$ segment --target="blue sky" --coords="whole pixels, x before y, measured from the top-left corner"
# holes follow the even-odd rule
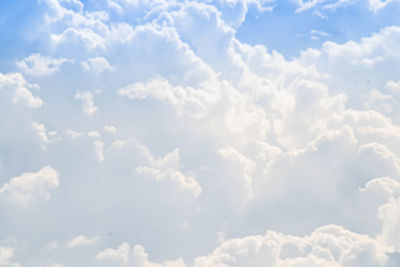
[[[119,266],[142,267],[205,267],[282,266],[329,267],[399,266],[400,244],[400,32],[400,1],[288,1],[220,0],[216,1],[68,0],[13,1],[4,0],[0,7],[0,266],[15,267]]]
[[[375,13],[370,11],[366,1],[349,1],[354,3],[339,8],[335,11],[325,11],[322,17],[316,14],[314,9],[309,10],[299,13],[294,13],[298,7],[294,1],[280,1],[274,4],[274,11],[261,13],[255,8],[250,8],[245,21],[237,30],[236,37],[242,41],[251,44],[264,44],[267,48],[277,50],[289,59],[298,56],[300,51],[310,47],[319,48],[323,42],[330,40],[338,43],[342,43],[353,40],[358,41],[362,38],[380,30],[383,27],[395,25],[399,25],[400,19],[397,15],[400,12],[399,5],[395,3],[386,8]],[[316,40],[310,39],[312,30],[316,30],[330,34],[326,36],[321,36]]]

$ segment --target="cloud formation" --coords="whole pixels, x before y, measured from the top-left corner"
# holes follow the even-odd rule
[[[38,23],[33,25],[24,22],[23,40],[13,36],[18,53],[9,44],[9,53],[0,53],[4,63],[0,64],[0,211],[3,215],[0,224],[0,266],[193,266],[197,267],[230,266],[398,266],[400,262],[400,125],[400,85],[397,67],[400,62],[398,43],[400,31],[395,18],[389,19],[387,6],[397,7],[396,1],[300,1],[288,3],[276,1],[152,1],[106,0],[97,2],[73,0],[44,0],[32,3],[32,15]],[[285,47],[277,50],[263,33],[265,26],[278,40],[283,34],[285,23],[290,23],[297,32],[290,46],[297,50],[295,57],[285,54]],[[345,25],[345,17],[367,16],[387,16],[387,24],[356,26],[345,33],[335,25]],[[276,16],[288,19],[283,23],[270,23]]]
[[[0,189],[0,195],[5,196],[8,201],[13,202],[20,205],[25,205],[29,204],[34,201],[39,200],[49,200],[51,195],[51,191],[58,188],[59,186],[58,174],[56,170],[49,166],[45,166],[37,172],[33,172],[24,173],[19,176],[11,178],[9,182],[2,185]]]

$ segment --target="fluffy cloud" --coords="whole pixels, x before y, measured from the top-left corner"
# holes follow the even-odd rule
[[[69,242],[68,242],[66,246],[70,248],[72,248],[80,246],[85,246],[93,244],[99,240],[100,238],[101,237],[97,237],[89,238],[85,236],[81,235],[78,236],[74,238]]]
[[[67,266],[383,266],[398,266],[400,150],[398,62],[398,26],[387,27],[358,41],[326,42],[320,47],[308,48],[295,59],[260,44],[255,46],[240,33],[246,26],[261,23],[252,15],[263,16],[262,11],[280,10],[281,2],[261,1],[208,1],[202,2],[113,0],[98,2],[71,0],[40,0],[45,14],[34,40],[49,45],[15,64],[26,74],[27,79],[20,73],[0,74],[0,113],[4,131],[0,132],[0,179],[15,177],[8,181],[1,181],[0,195],[5,199],[23,205],[38,200],[48,200],[56,188],[58,196],[45,205],[35,205],[13,212],[12,206],[0,203],[0,209],[7,214],[0,226],[17,239],[15,252],[5,245],[0,253],[8,265],[13,254],[25,266],[57,266],[57,261]],[[351,1],[298,1],[293,16],[309,16],[301,12],[331,12],[342,6],[354,7]],[[308,30],[302,34],[334,39],[335,33],[327,35],[321,23],[317,30]],[[43,234],[39,236],[20,223],[26,221]],[[47,166],[37,172],[14,176],[34,167]],[[70,240],[63,247],[50,240]],[[67,68],[67,62],[77,62],[76,68]],[[26,109],[18,102],[42,109]],[[93,237],[82,236],[72,237],[83,232]],[[29,259],[22,254],[36,255]]]
[[[18,263],[12,262],[11,260],[14,256],[14,249],[9,247],[1,246],[0,247],[0,266],[11,267],[17,267],[21,265]]]
[[[114,126],[106,126],[105,125],[104,130],[110,133],[114,134],[118,131],[117,130]]]
[[[166,180],[176,183],[183,189],[191,192],[196,198],[200,195],[202,191],[201,187],[195,178],[184,174],[178,170],[179,166],[179,149],[174,150],[163,157],[157,159],[147,152],[145,152],[147,156],[150,166],[138,166],[136,169],[136,173],[140,175],[146,175],[150,176],[159,181]]]
[[[373,10],[371,11],[376,12],[385,7],[391,3],[397,1],[395,0],[388,0],[384,1],[378,0],[368,0],[370,10]]]
[[[32,127],[36,133],[37,135],[41,140],[43,144],[43,148],[45,148],[45,145],[51,143],[52,143],[57,140],[59,140],[57,132],[55,131],[46,132],[46,128],[45,128],[44,124],[40,124],[35,122],[32,122]]]
[[[19,73],[14,73],[4,74],[0,73],[0,89],[7,88],[13,88],[14,93],[11,100],[15,103],[22,102],[26,103],[29,107],[34,108],[40,108],[43,104],[43,100],[39,97],[35,97],[32,93],[28,88],[36,88],[37,90],[37,85],[31,84],[26,82],[25,78]]]
[[[98,107],[94,105],[93,94],[89,92],[78,92],[75,96],[75,98],[81,100],[83,103],[82,111],[89,116],[93,115],[98,109]]]
[[[109,248],[104,250],[100,252],[95,256],[98,261],[106,261],[113,262],[119,266],[126,266],[149,267],[184,267],[186,266],[181,258],[174,261],[167,261],[163,263],[159,264],[149,261],[148,256],[144,249],[141,245],[135,245],[132,249],[128,243],[124,242],[119,246],[115,249]]]
[[[269,230],[265,235],[253,236],[229,240],[223,243],[208,256],[200,257],[195,260],[195,267],[216,266],[283,266],[384,266],[388,259],[387,253],[387,248],[383,246],[368,236],[356,234],[335,225],[329,225],[318,228],[309,235],[301,237],[280,234]]]
[[[93,58],[90,58],[86,61],[82,61],[81,64],[84,69],[84,70],[88,71],[91,70],[96,73],[99,74],[104,71],[111,71],[114,69],[105,58],[101,57],[97,57]]]
[[[19,176],[13,178],[7,183],[3,185],[0,189],[0,195],[4,196],[8,201],[21,205],[25,205],[29,204],[34,201],[39,200],[49,200],[53,190],[58,188],[59,186],[58,174],[56,170],[49,166],[46,166],[37,172],[33,173],[25,173]]]
[[[378,237],[378,240],[391,247],[396,251],[400,251],[400,246],[398,233],[400,228],[400,217],[398,216],[399,212],[400,205],[400,182],[394,179],[387,177],[383,177],[374,179],[368,182],[365,187],[360,190],[366,193],[373,194],[376,198],[380,200],[381,204],[378,209],[378,216],[382,223],[382,230]]]
[[[52,73],[58,70],[62,64],[69,62],[73,63],[73,60],[69,60],[65,58],[58,58],[58,59],[40,55],[41,54],[33,54],[17,62],[17,66],[25,73],[33,76],[38,76],[47,75]]]
[[[400,29],[396,26],[392,26],[384,28],[368,37],[362,38],[360,42],[350,41],[344,44],[340,44],[330,41],[324,43],[321,50],[309,49],[303,52],[299,60],[305,64],[311,64],[317,67],[321,73],[325,73],[329,75],[327,82],[332,93],[343,93],[347,94],[349,100],[348,104],[353,107],[359,109],[363,107],[369,109],[373,109],[388,115],[397,121],[398,117],[398,105],[396,89],[396,74],[392,70],[399,58],[399,53],[395,44],[400,34]],[[383,68],[390,70],[389,71],[373,76]],[[350,77],[348,73],[352,73]]]

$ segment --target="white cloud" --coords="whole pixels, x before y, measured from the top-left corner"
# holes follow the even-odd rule
[[[58,70],[61,66],[63,64],[68,62],[73,63],[73,61],[65,58],[52,58],[48,56],[43,56],[39,54],[33,54],[20,61],[17,61],[17,66],[23,71],[27,74],[34,76],[41,76],[50,74]]]
[[[397,82],[393,81],[389,81],[387,82],[385,87],[390,90],[393,94],[400,94],[400,80]]]
[[[80,246],[86,246],[91,245],[97,242],[100,238],[101,237],[97,237],[89,238],[83,235],[80,235],[74,238],[69,242],[68,242],[66,246],[69,248],[72,248]]]
[[[21,265],[18,263],[12,262],[11,260],[14,256],[14,248],[4,246],[0,246],[0,266],[9,267],[18,267]]]
[[[15,103],[21,102],[25,102],[29,107],[34,108],[40,108],[43,104],[43,100],[39,97],[35,97],[32,93],[28,88],[31,87],[36,88],[34,87],[38,87],[28,83],[27,83],[24,77],[19,73],[12,73],[4,74],[0,73],[0,89],[6,87],[10,87],[14,90],[13,101]]]
[[[321,14],[322,11],[336,11],[338,8],[354,4],[354,2],[349,0],[336,0],[332,1],[326,0],[308,0],[306,1],[300,0],[297,1],[299,7],[296,9],[295,13],[300,13],[306,11],[310,9],[315,9],[314,14],[321,16],[326,19],[325,15]]]
[[[205,113],[205,102],[209,101],[213,101],[214,96],[209,92],[192,88],[173,87],[165,80],[157,79],[146,83],[139,83],[128,85],[118,90],[118,95],[125,96],[131,99],[144,99],[148,97],[153,97],[169,104],[174,107],[178,115],[187,114],[193,114],[193,116],[201,116],[204,111]]]
[[[114,134],[118,131],[117,130],[114,126],[108,125],[109,126],[105,126],[104,129],[106,131],[110,133]]]
[[[66,177],[58,193],[61,197],[37,211],[41,220],[30,217],[30,213],[9,213],[2,223],[7,230],[17,235],[26,253],[38,256],[31,260],[22,257],[24,265],[36,264],[43,266],[56,260],[66,265],[92,266],[95,246],[86,247],[92,251],[84,255],[78,250],[65,250],[48,241],[74,236],[82,225],[95,225],[105,243],[122,245],[98,252],[96,266],[186,266],[180,256],[193,266],[383,266],[393,260],[390,254],[399,249],[399,201],[397,181],[400,177],[400,152],[398,64],[398,27],[388,27],[368,37],[342,44],[327,41],[320,49],[307,49],[300,57],[289,60],[283,55],[262,45],[245,44],[236,30],[243,22],[250,6],[264,12],[280,2],[239,0],[195,2],[107,0],[95,4],[73,0],[43,0],[47,24],[40,26],[53,58],[33,55],[20,62],[32,76],[55,72],[58,68],[62,72],[39,79],[40,87],[29,83],[21,74],[0,74],[0,114],[5,130],[0,132],[0,179],[12,173],[22,173],[19,168],[42,163],[54,165]],[[53,178],[38,178],[38,173],[20,175],[1,187],[1,196],[22,203],[48,198],[59,183],[57,172]],[[298,12],[330,12],[354,1],[298,1]],[[73,90],[100,89],[92,92],[78,92],[74,98],[83,101],[83,113],[94,116],[89,120],[76,115],[76,100],[68,94]],[[93,243],[101,237],[78,236],[65,245],[71,247]],[[27,112],[18,105],[7,105],[7,97],[41,109]],[[52,143],[48,150],[33,148],[32,127],[44,145]],[[19,225],[17,221],[27,221],[44,234],[39,236]],[[141,245],[132,247],[123,240],[132,240],[147,247],[156,260],[151,260]],[[78,68],[61,68],[67,57],[79,63]],[[304,36],[329,37],[324,31],[308,30]],[[43,255],[33,244],[47,244],[45,248],[51,255]],[[57,142],[58,132],[71,136]],[[210,255],[198,256],[213,250],[216,239],[220,244]],[[98,114],[93,94],[102,109]],[[252,235],[274,228],[265,235]],[[66,228],[65,218],[73,218]],[[45,127],[55,127],[56,131],[48,131]],[[344,229],[356,229],[359,234]],[[40,98],[31,93],[40,92]]]
[[[255,162],[247,158],[231,147],[226,148],[221,148],[218,152],[222,157],[232,161],[234,165],[231,167],[238,170],[233,171],[239,173],[243,182],[243,187],[246,193],[246,199],[253,199],[253,175],[256,169],[256,165]]]
[[[140,175],[148,175],[153,177],[159,181],[165,180],[169,180],[178,184],[185,190],[191,191],[196,198],[201,194],[202,189],[194,177],[186,176],[179,171],[171,169],[167,169],[162,171],[159,169],[154,168],[145,166],[140,166],[136,168],[136,173]]]
[[[369,9],[374,12],[376,13],[376,12],[390,4],[390,3],[398,1],[396,0],[383,0],[385,1],[377,0],[368,0],[369,5]]]
[[[100,138],[101,136],[102,135],[98,132],[96,131],[92,131],[87,133],[88,137],[96,139],[96,138]]]
[[[46,132],[46,128],[45,128],[44,124],[36,123],[37,122],[32,122],[32,127],[36,133],[37,135],[41,140],[43,144],[43,148],[45,148],[45,145],[51,143],[56,142],[54,141],[59,140],[58,135],[58,134],[56,131]]]
[[[292,266],[319,266],[383,266],[387,261],[387,248],[383,246],[370,237],[353,233],[339,226],[333,225],[329,225],[318,228],[309,235],[302,237],[286,235],[271,231],[268,231],[265,235],[249,236],[242,238],[232,239],[224,242],[211,253],[207,256],[196,258],[194,266],[198,267],[219,266],[271,266],[275,267]]]
[[[124,266],[147,267],[184,267],[186,266],[182,259],[180,258],[174,261],[166,261],[159,264],[149,261],[148,256],[144,249],[141,245],[135,245],[132,249],[128,243],[124,242],[115,249],[108,248],[100,252],[95,256],[98,261],[103,261],[114,262],[115,266]]]
[[[15,95],[13,99],[13,102],[16,103],[20,101],[26,102],[31,108],[38,108],[42,106],[43,105],[43,101],[38,97],[33,96],[32,94],[27,88],[23,87],[18,87],[17,89],[16,87]]]
[[[89,92],[78,92],[77,94],[76,92],[75,98],[81,100],[83,103],[82,111],[89,116],[93,115],[98,109],[98,107],[94,105],[93,94]]]
[[[104,153],[104,144],[103,142],[99,140],[95,140],[93,143],[95,151],[96,156],[99,162],[103,162],[105,160]]]
[[[66,132],[66,134],[70,136],[70,137],[74,139],[76,138],[84,135],[84,133],[75,131],[70,129],[69,128]]]
[[[202,189],[197,180],[192,176],[183,174],[182,172],[178,170],[179,166],[179,149],[176,149],[163,157],[156,159],[148,152],[146,148],[143,148],[143,154],[148,160],[150,166],[138,166],[136,169],[136,173],[140,175],[147,175],[153,177],[156,181],[168,180],[177,184],[184,190],[191,192],[196,198],[202,193]]]
[[[56,249],[58,246],[58,242],[54,240],[55,241],[48,242],[45,247],[46,249],[51,251],[52,250]]]
[[[59,187],[58,172],[50,166],[46,166],[37,172],[33,173],[25,173],[19,176],[13,178],[7,183],[3,185],[0,189],[0,195],[4,196],[8,201],[21,205],[25,205],[29,204],[34,201],[41,200],[49,200],[51,196],[51,192]]]
[[[77,43],[82,42],[87,50],[92,50],[98,48],[102,50],[106,50],[106,46],[103,39],[100,35],[95,33],[93,30],[85,28],[81,29],[69,28],[60,34],[52,34],[51,39],[56,45],[60,45],[62,43],[68,42]]]
[[[115,67],[111,66],[107,60],[108,59],[106,59],[102,57],[96,57],[94,58],[88,58],[87,61],[82,61],[81,64],[84,70],[88,71],[91,70],[96,73],[99,74],[105,71],[110,71],[114,70]]]

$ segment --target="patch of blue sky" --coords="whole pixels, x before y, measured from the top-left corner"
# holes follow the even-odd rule
[[[43,22],[44,6],[38,4],[37,0],[18,1],[12,0],[1,0],[0,5],[0,71],[4,72],[15,65],[15,58],[22,58],[32,53],[45,46],[38,37],[39,32],[39,27]]]
[[[400,2],[395,2],[391,3],[385,7],[374,12],[370,10],[367,1],[362,1],[337,8],[336,10],[326,10],[314,8],[295,13],[298,6],[296,3],[289,1],[276,1],[274,11],[261,13],[254,7],[250,7],[244,23],[237,29],[236,38],[251,45],[262,44],[271,50],[276,50],[281,53],[288,59],[298,56],[300,51],[310,48],[319,48],[324,42],[329,40],[338,43],[344,43],[351,40],[358,41],[363,37],[369,36],[374,33],[387,26],[400,25]]]

